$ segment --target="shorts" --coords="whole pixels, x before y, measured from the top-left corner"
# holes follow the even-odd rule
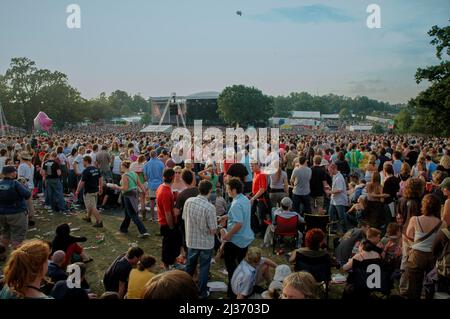
[[[87,210],[94,209],[98,208],[97,207],[97,193],[85,193],[83,199],[84,199],[84,203]]]
[[[4,239],[19,243],[26,239],[26,235],[28,228],[28,217],[25,211],[20,213],[4,215],[0,215],[0,236]]]
[[[149,197],[152,199],[156,198],[156,190],[149,189]]]

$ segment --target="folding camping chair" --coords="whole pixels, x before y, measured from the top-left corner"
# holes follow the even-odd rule
[[[294,238],[294,248],[296,248],[299,237],[298,228],[298,215],[288,218],[284,218],[277,215],[275,217],[274,231],[273,242],[273,253],[275,253],[276,245],[280,243],[284,238]]]

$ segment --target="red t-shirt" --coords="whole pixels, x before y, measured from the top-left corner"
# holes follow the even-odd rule
[[[260,172],[258,173],[253,173],[253,177],[252,192],[254,196],[261,188],[263,188],[267,190],[267,179],[266,175]],[[262,200],[263,199],[261,195],[258,199],[258,200]]]
[[[156,192],[157,213],[158,215],[158,223],[162,226],[167,225],[166,212],[172,211],[172,217],[175,224],[177,218],[173,214],[174,198],[171,187],[164,184],[161,184],[158,188]]]
[[[224,163],[224,176],[227,175],[227,172],[230,166],[236,162],[233,160],[227,161],[229,160],[225,160]]]

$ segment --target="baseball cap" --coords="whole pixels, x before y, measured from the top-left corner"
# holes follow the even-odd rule
[[[446,189],[450,190],[450,177],[446,177],[440,185],[440,188],[445,189]]]
[[[281,204],[283,206],[288,207],[292,207],[293,202],[292,201],[289,197],[284,197],[283,199],[282,197]]]
[[[278,265],[275,270],[275,275],[274,273],[273,281],[277,281],[282,282],[287,276],[291,274],[291,270],[289,266],[284,264],[280,265]]]

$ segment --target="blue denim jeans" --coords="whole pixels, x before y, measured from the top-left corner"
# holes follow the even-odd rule
[[[194,249],[188,248],[188,252],[187,261],[186,271],[192,276],[196,269],[198,260],[200,264],[199,278],[199,282],[200,296],[205,298],[207,295],[207,286],[208,278],[210,267],[212,257],[213,249]]]
[[[292,197],[293,203],[293,210],[302,215],[306,214],[310,214],[311,212],[310,196],[308,195],[299,195],[293,194],[293,199]]]
[[[332,221],[338,221],[338,230],[345,233],[348,230],[349,226],[347,218],[346,209],[346,207],[342,205],[330,205],[329,211],[329,215]]]
[[[137,227],[140,234],[148,233],[147,232],[147,230],[142,222],[139,217],[136,207],[138,199],[128,196],[122,196],[123,204],[125,212],[125,217],[121,225],[120,226],[120,231],[127,234],[131,219],[134,222]],[[131,202],[134,201],[135,203]]]
[[[64,197],[63,190],[63,186],[61,180],[58,178],[54,178],[50,179],[46,179],[46,189],[49,202],[51,206],[56,208],[56,210],[64,211],[68,211],[67,206]]]

